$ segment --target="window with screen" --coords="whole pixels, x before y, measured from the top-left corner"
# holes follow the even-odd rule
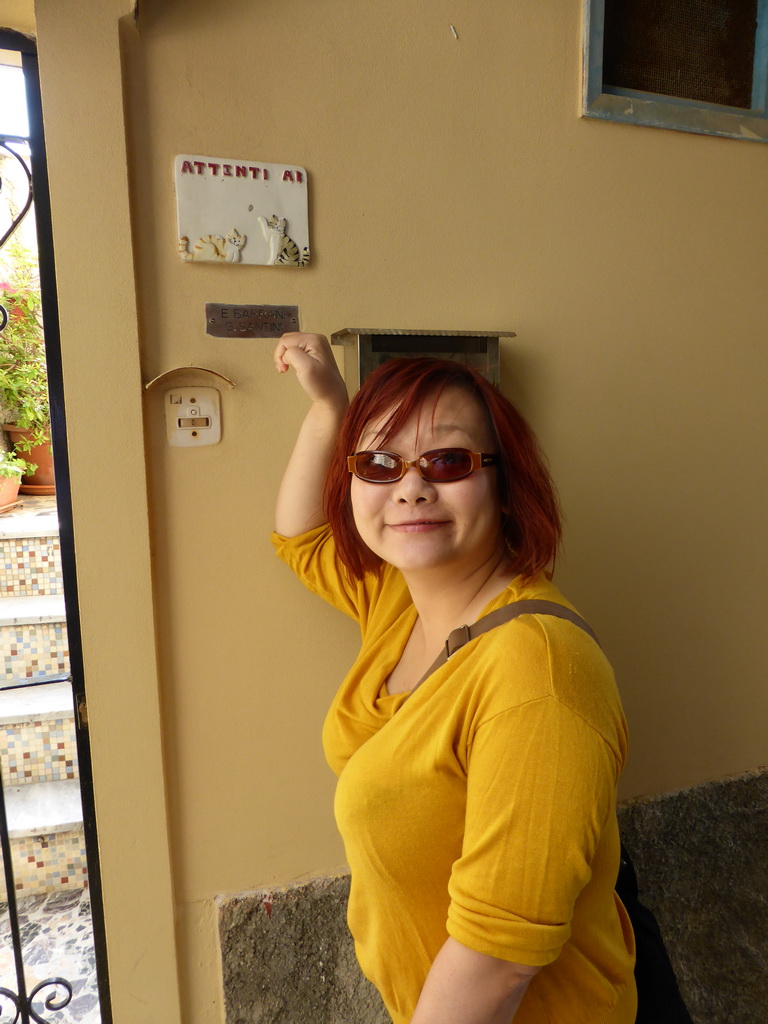
[[[766,84],[768,80],[768,0],[586,0],[584,54],[584,116],[761,141],[768,141],[768,119],[766,115]]]

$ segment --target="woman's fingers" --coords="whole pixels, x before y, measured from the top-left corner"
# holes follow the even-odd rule
[[[289,367],[288,362],[283,357],[287,352],[287,348],[281,339],[276,348],[274,354],[274,360],[277,371],[283,373],[287,371]]]
[[[294,364],[293,354],[298,354],[298,360],[304,354],[316,359],[321,359],[327,349],[329,355],[330,349],[326,338],[321,335],[299,332],[292,332],[283,335],[278,342],[275,352],[275,363],[284,372],[288,365]]]
[[[292,332],[282,336],[275,349],[274,358],[277,371],[284,374],[292,365],[301,385],[314,401],[331,397],[335,400],[343,383],[328,341],[323,335],[300,332]]]
[[[276,366],[279,372],[286,372],[291,365],[298,371],[301,368],[308,368],[310,360],[317,362],[322,362],[320,355],[321,349],[316,339],[324,340],[321,336],[296,334],[284,335],[280,340],[276,348],[274,357]]]

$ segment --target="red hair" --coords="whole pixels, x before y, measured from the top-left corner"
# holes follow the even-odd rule
[[[385,444],[420,408],[427,397],[441,393],[446,387],[460,387],[472,394],[484,409],[501,458],[497,467],[499,501],[504,512],[501,527],[512,556],[512,570],[528,580],[542,572],[555,560],[562,533],[559,504],[554,487],[533,431],[512,403],[473,368],[451,360],[427,358],[391,358],[368,376],[353,399],[342,424],[325,485],[325,505],[339,556],[352,580],[361,580],[366,573],[377,573],[383,561],[363,543],[354,522],[350,497],[350,477],[346,457],[354,452],[366,426],[392,411],[381,431],[381,443]]]

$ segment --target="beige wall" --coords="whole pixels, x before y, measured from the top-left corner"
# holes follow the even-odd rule
[[[93,742],[115,985],[127,1024],[142,1022],[129,958],[142,953],[144,991],[157,991],[171,954],[167,926],[173,888],[186,1023],[211,1024],[220,1020],[212,896],[331,869],[344,857],[331,821],[332,781],[322,759],[318,731],[328,700],[355,651],[355,627],[305,593],[272,556],[266,539],[279,473],[305,405],[294,381],[276,378],[267,341],[214,341],[202,331],[204,301],[296,303],[305,327],[328,332],[347,326],[516,330],[503,352],[504,386],[532,419],[548,452],[569,519],[559,581],[595,626],[615,664],[634,739],[624,795],[662,791],[766,763],[763,512],[766,503],[764,293],[768,210],[761,199],[768,148],[754,144],[579,120],[580,2],[488,4],[434,0],[377,4],[149,0],[136,28],[120,0],[82,0],[76,11],[60,0],[38,0],[38,22],[57,238],[84,636],[93,708]],[[309,170],[313,264],[307,269],[182,265],[177,259],[172,159],[184,151],[302,164]],[[144,401],[149,507],[145,501],[139,380],[185,363],[211,366],[238,384],[223,396],[224,438],[220,446],[192,452],[167,447],[156,398]],[[125,939],[144,882],[159,916]],[[171,865],[164,847],[161,745],[165,766]],[[125,86],[127,153],[119,107],[120,75]],[[108,579],[101,566],[118,550],[118,574]],[[118,61],[118,19],[122,14],[122,71]]]
[[[127,180],[118,20],[131,7],[122,0],[76,5],[60,0],[41,0],[36,9],[57,267],[80,604],[109,959],[115,1024],[144,1024],[153,1019],[169,1024],[180,1021],[173,892],[164,786],[142,418],[142,402]],[[14,27],[5,7],[0,4],[0,22]]]
[[[35,34],[35,27],[34,4],[33,0],[2,0],[0,7],[0,27],[12,29],[31,36]]]

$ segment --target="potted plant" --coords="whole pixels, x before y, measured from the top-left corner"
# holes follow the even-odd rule
[[[18,494],[22,476],[28,469],[28,463],[12,451],[0,451],[0,512],[14,505]]]
[[[39,281],[35,257],[18,243],[7,246],[6,279],[0,282],[0,302],[7,312],[7,323],[0,333],[0,418],[16,449],[28,466],[22,490],[35,493],[53,493],[53,471],[50,441],[50,420],[44,338],[42,329]]]

